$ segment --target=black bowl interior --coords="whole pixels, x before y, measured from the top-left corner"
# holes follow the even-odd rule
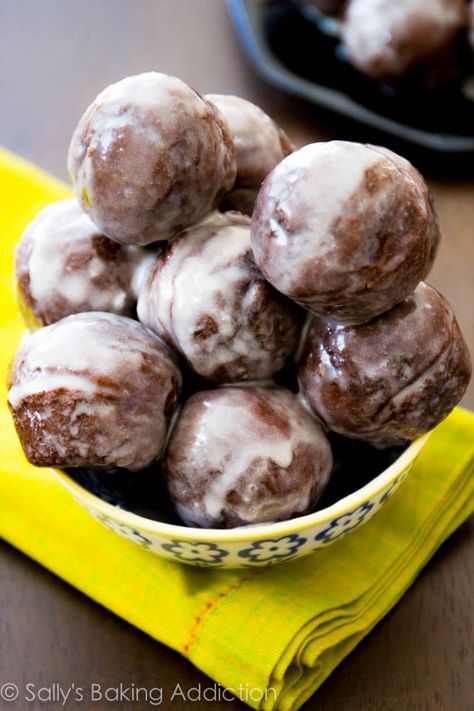
[[[175,512],[167,492],[163,474],[158,464],[145,470],[135,473],[120,469],[105,471],[82,468],[70,468],[65,470],[70,477],[88,491],[103,500],[117,507],[156,521],[183,525]],[[330,437],[334,458],[334,469],[329,483],[323,495],[317,503],[315,510],[323,509],[335,503],[342,498],[356,491],[368,483],[388,467],[398,458],[405,448],[399,447],[379,450],[367,444],[331,433]]]

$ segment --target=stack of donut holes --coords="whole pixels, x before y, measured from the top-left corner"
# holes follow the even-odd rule
[[[172,501],[183,523],[204,527],[229,527],[283,520],[311,512],[332,474],[333,458],[327,434],[330,430],[383,448],[407,443],[436,426],[462,398],[471,376],[469,353],[447,300],[423,281],[432,267],[440,236],[437,217],[423,178],[409,162],[385,148],[341,141],[310,144],[296,151],[280,127],[254,104],[235,96],[200,95],[180,79],[154,72],[126,78],[106,88],[84,113],[71,139],[68,163],[76,197],[46,206],[26,229],[16,249],[15,275],[20,306],[30,330],[19,347],[10,373],[9,406],[26,456],[34,465],[134,472],[149,468],[165,478]],[[298,376],[299,392],[275,383],[283,369]]]

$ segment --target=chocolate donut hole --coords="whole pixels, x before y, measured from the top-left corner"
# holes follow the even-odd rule
[[[202,222],[178,236],[157,259],[139,295],[138,317],[144,325],[159,336],[184,357],[190,366],[199,375],[214,382],[230,382],[265,379],[280,370],[297,345],[303,321],[303,312],[268,284],[255,264],[250,245],[250,220],[236,211],[223,214],[216,212]]]
[[[35,332],[24,340],[15,357],[9,384],[9,405],[22,446],[29,461],[38,466],[120,467],[134,471],[148,466],[159,457],[164,444],[169,422],[177,404],[181,387],[181,376],[171,352],[136,321],[112,314],[92,312],[70,316]]]
[[[299,380],[302,393],[314,412],[327,427],[348,437],[361,439],[380,447],[404,444],[429,431],[445,418],[463,396],[471,376],[471,362],[469,352],[451,308],[444,298],[432,287],[422,282],[412,295],[391,310],[364,324],[347,326],[315,317],[308,334],[299,368]]]
[[[149,72],[126,78],[106,88],[84,113],[73,135],[69,150],[68,165],[77,198],[92,220],[105,235],[118,242],[128,244],[145,244],[168,239],[215,208],[234,184],[236,168],[233,142],[226,123],[216,108],[181,80],[164,74]]]
[[[438,221],[424,180],[408,161],[386,149],[343,141],[309,144],[285,158],[267,177],[259,192],[251,226],[251,240],[256,263],[273,287],[314,313],[323,315],[343,323],[362,323],[391,308],[410,294],[431,269],[440,237]]]
[[[135,317],[137,297],[136,287],[140,274],[150,257],[148,252],[139,247],[119,245],[103,235],[82,211],[74,199],[67,199],[49,205],[43,209],[27,227],[15,250],[15,276],[18,300],[25,320],[30,327],[49,325],[70,314],[93,311],[103,311],[131,317]]]
[[[181,518],[187,525],[225,528],[268,521],[285,520],[310,511],[328,483],[332,465],[331,448],[322,428],[292,393],[280,387],[256,388],[227,387],[195,394],[184,406],[171,436],[164,464],[170,495]]]

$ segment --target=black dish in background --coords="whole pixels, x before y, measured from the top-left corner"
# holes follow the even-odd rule
[[[433,161],[434,169],[465,170],[474,157],[474,102],[467,99],[461,91],[462,82],[474,73],[471,53],[465,42],[460,42],[456,54],[463,71],[462,75],[445,80],[435,89],[428,89],[423,85],[420,73],[413,73],[396,90],[382,85],[362,75],[345,60],[337,39],[322,31],[318,22],[289,0],[227,0],[229,12],[244,51],[261,77],[277,87],[370,128],[365,135],[365,140],[373,140],[378,132],[389,138],[392,147],[404,146],[405,154],[420,155],[422,161]]]
[[[183,525],[175,512],[167,492],[160,466],[156,465],[140,472],[130,472],[125,470],[105,471],[81,468],[70,468],[65,470],[70,477],[89,492],[112,505],[156,521]],[[329,483],[323,495],[317,503],[315,510],[320,510],[330,506],[346,496],[360,489],[381,473],[401,455],[403,447],[379,450],[365,443],[350,439],[331,433],[329,437],[332,446],[334,458],[334,470]]]

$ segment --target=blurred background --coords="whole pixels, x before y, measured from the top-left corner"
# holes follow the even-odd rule
[[[85,108],[105,86],[128,75],[153,70],[173,74],[183,79],[201,93],[231,93],[243,96],[258,103],[278,121],[287,126],[294,140],[303,143],[325,136],[322,126],[313,125],[305,114],[308,107],[295,107],[292,98],[270,88],[256,78],[243,57],[223,0],[83,0],[79,3],[56,0],[8,0],[0,4],[0,25],[2,37],[0,51],[2,111],[0,117],[0,140],[11,149],[36,162],[59,177],[67,179],[66,154],[72,132]]]

